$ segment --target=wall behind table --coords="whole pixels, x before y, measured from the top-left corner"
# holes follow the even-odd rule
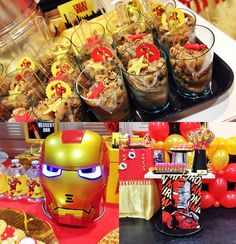
[[[24,124],[22,123],[0,123],[0,151],[3,151],[9,154],[10,157],[14,157],[19,154],[30,148],[30,144],[25,143],[24,130]],[[75,123],[60,123],[59,129],[64,130],[72,130],[70,129],[77,130],[90,130],[95,132],[101,135],[107,135],[109,134],[103,123],[99,122],[94,123],[84,122],[79,123],[73,122]]]

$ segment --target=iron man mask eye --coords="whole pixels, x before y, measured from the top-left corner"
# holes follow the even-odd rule
[[[42,174],[47,177],[51,178],[55,177],[59,177],[61,175],[62,171],[62,169],[60,168],[45,164],[44,164],[42,168]]]
[[[102,173],[101,166],[93,166],[95,167],[91,167],[83,169],[78,170],[78,175],[82,178],[92,180],[100,178],[102,175]]]

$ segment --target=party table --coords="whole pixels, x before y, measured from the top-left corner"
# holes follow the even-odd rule
[[[42,207],[42,203],[30,203],[25,199],[14,201],[7,198],[2,198],[4,199],[0,199],[0,208],[8,208],[16,210],[24,211],[42,220],[47,222],[51,225],[58,240],[60,244],[71,244],[78,243],[82,244],[87,243],[92,244],[96,244],[106,235],[111,231],[119,227],[119,205],[115,204],[105,203],[105,212],[103,216],[95,222],[91,223],[90,225],[85,228],[75,228],[61,225],[57,225],[48,217],[45,214]],[[9,160],[3,164],[7,165],[5,166],[9,165]]]
[[[203,228],[203,224],[201,220],[201,193],[202,179],[207,180],[215,179],[215,175],[209,171],[206,175],[201,175],[196,173],[180,174],[155,174],[149,171],[149,172],[145,174],[145,179],[154,179],[162,181],[162,191],[161,210],[156,217],[155,222],[155,226],[158,231],[164,234],[172,236],[183,236],[190,235],[194,234],[198,232]]]

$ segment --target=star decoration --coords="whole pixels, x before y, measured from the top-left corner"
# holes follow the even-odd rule
[[[57,47],[57,51],[53,51],[52,53],[56,56],[56,60],[60,60],[62,57],[63,56],[69,51],[69,47],[64,48],[66,49],[61,49],[63,48],[59,45]]]
[[[52,103],[54,104],[48,105],[48,110],[47,110],[42,114],[45,115],[51,112],[56,112],[58,108],[61,104],[61,103],[64,101],[60,98],[55,101],[57,102]]]
[[[12,101],[16,100],[17,96],[22,93],[21,92],[19,89],[19,85],[16,85],[14,89],[9,91],[9,96],[10,94],[9,100]]]
[[[89,60],[86,64],[87,67],[92,68],[96,71],[104,68],[104,65],[102,63],[91,61],[93,60]]]
[[[143,62],[144,56],[142,56],[136,61],[137,60],[133,60],[132,65],[128,70],[128,73],[136,73],[134,74],[139,75],[142,69],[148,67],[148,64],[144,64]]]

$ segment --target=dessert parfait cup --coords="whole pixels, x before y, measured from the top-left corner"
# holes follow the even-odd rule
[[[81,67],[83,68],[79,78],[77,79],[76,86],[76,90],[79,95],[92,111],[99,121],[127,121],[130,117],[130,107],[127,93],[121,73],[120,69],[117,64],[114,60],[107,60],[98,64],[101,67],[96,67],[96,69],[85,63]],[[90,60],[87,61],[90,62]]]
[[[176,2],[173,0],[152,0],[147,2],[143,1],[143,3],[140,8],[140,11],[141,15],[146,23],[154,25],[157,29],[158,31],[159,29],[159,28],[162,24],[162,14],[165,13],[166,9],[167,8],[169,7],[176,8]]]
[[[144,22],[139,22],[141,23],[135,23],[127,26],[121,29],[114,40],[114,44],[120,59],[121,57],[122,59],[125,54],[134,56],[135,54],[135,48],[142,43],[149,43],[154,44],[153,31],[152,25],[148,25]],[[128,50],[130,53],[130,55],[127,51],[127,48],[129,48]]]
[[[215,40],[215,37],[212,31],[208,28],[200,25],[196,25],[195,30],[195,38],[192,38],[191,43],[189,42],[182,46],[178,44],[170,49],[170,61],[173,75],[178,91],[182,96],[193,99],[204,97],[211,91],[211,87],[213,64],[213,59],[214,55],[213,48]]]
[[[105,30],[104,26],[98,23],[89,21],[83,20],[79,25],[75,27],[75,31],[72,33],[71,37],[71,41],[73,45],[73,50],[76,57],[80,57],[80,54],[82,48],[83,50],[86,46],[89,49],[99,44],[101,44],[105,41],[106,43]]]
[[[17,69],[8,74],[9,85],[9,89],[12,93],[17,92],[15,93],[19,92],[26,95],[31,98],[32,102],[36,103],[45,97],[45,81],[42,81],[38,75],[39,72],[30,68],[24,68],[20,70],[18,69]]]
[[[125,12],[117,10],[113,12],[112,13],[109,17],[107,21],[106,28],[112,37],[114,39],[116,35],[117,34],[121,31],[120,30],[129,25],[134,23],[138,23],[140,20],[140,13],[138,10],[134,9],[133,8],[132,12]]]
[[[129,71],[130,66],[138,57],[129,55],[129,61],[125,61],[123,64],[123,74],[127,81],[130,89],[141,108],[147,112],[153,113],[161,111],[168,107],[169,101],[169,90],[168,75],[166,61],[166,56],[164,52],[160,50],[160,57],[157,61],[149,62],[147,58],[140,57],[143,58],[143,62],[147,66],[141,69],[139,74]],[[122,60],[124,60],[128,57],[127,52],[130,53],[129,49],[133,50],[133,47],[129,47],[121,56],[123,56]]]
[[[45,121],[49,122],[50,121],[71,122],[78,122],[83,120],[83,108],[80,97],[79,98],[77,94],[73,93],[72,95],[66,98],[55,97],[53,98],[46,98],[45,100],[41,101],[36,105],[38,106],[33,107],[33,114],[37,121]]]
[[[72,44],[69,38],[62,36],[60,36],[48,43],[44,43],[36,54],[31,49],[31,55],[34,59],[36,63],[39,67],[42,73],[48,78],[50,75],[51,71],[51,67],[53,63],[61,59],[65,59],[65,56],[69,55],[73,55],[73,51]]]
[[[19,93],[15,93],[17,94],[13,94],[3,97],[0,101],[0,121],[3,122],[8,122],[6,121],[13,122],[25,122],[30,118],[32,111],[32,102],[30,98],[26,95]]]
[[[166,23],[162,23],[158,28],[159,28],[159,38],[160,46],[168,53],[169,49],[173,46],[177,44],[183,45],[184,44],[191,39],[194,34],[196,23],[196,17],[194,13],[186,9],[177,8],[176,10],[177,12],[165,14],[165,21],[161,21]],[[170,16],[175,16],[175,20]],[[168,21],[171,17],[172,19],[172,20]],[[181,17],[182,14],[182,19]]]

